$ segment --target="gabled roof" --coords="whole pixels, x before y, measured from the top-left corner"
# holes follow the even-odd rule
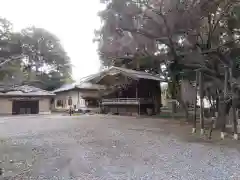
[[[59,92],[68,91],[76,88],[76,84],[74,83],[70,84],[66,84],[57,89],[56,89],[53,91],[51,92],[55,93]]]
[[[96,84],[93,84],[88,82],[85,82],[81,83],[75,86],[80,89],[92,89],[101,90],[105,89],[105,86]]]
[[[63,86],[53,91],[53,93],[63,92],[65,91],[69,91],[75,89],[80,89],[95,90],[100,90],[105,89],[105,87],[101,85],[94,84],[86,82],[81,82],[77,84],[77,83],[63,85]]]
[[[99,81],[106,75],[118,73],[121,73],[125,75],[134,79],[147,79],[157,81],[162,81],[164,80],[157,76],[146,72],[133,70],[124,68],[116,67],[113,66],[108,69],[102,71],[98,73],[90,75],[82,79],[79,83],[67,84],[53,91],[53,93],[55,93],[67,91],[75,89],[84,89],[99,90],[103,90],[107,88],[103,85],[95,84],[96,83]]]
[[[0,87],[0,89],[5,92],[2,92],[0,94],[0,96],[54,96],[55,94],[51,92],[35,87],[26,85],[22,85],[24,86],[17,86],[6,89],[6,90],[2,87]]]
[[[130,77],[134,79],[147,79],[157,81],[163,81],[163,79],[158,76],[142,71],[138,71],[124,68],[119,67],[115,67],[113,66],[108,69],[102,71],[98,73],[88,77],[86,80],[88,81],[92,81],[97,82],[101,80],[105,75],[121,73],[126,76]]]
[[[146,79],[158,81],[161,81],[164,80],[159,77],[155,75],[142,71],[138,71],[124,68],[116,67],[111,67],[110,71],[114,69],[124,73],[127,73],[127,75],[140,79]]]

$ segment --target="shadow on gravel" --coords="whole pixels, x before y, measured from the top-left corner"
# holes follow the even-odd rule
[[[144,129],[138,129],[138,131],[150,131],[156,133],[167,135],[172,135],[174,136],[181,141],[185,142],[190,143],[202,144],[208,146],[217,146],[224,147],[233,148],[239,151],[240,153],[240,141],[233,140],[233,136],[231,134],[227,134],[227,135],[224,140],[220,140],[220,131],[218,130],[214,130],[212,134],[212,139],[208,139],[208,133],[207,129],[205,133],[202,137],[200,134],[200,127],[197,127],[197,133],[192,135],[191,130],[192,132],[192,127],[191,123],[188,123],[181,119],[182,120],[170,119],[150,118],[142,117],[144,118],[136,118],[142,123],[143,121],[143,123],[147,121],[151,121],[151,123],[146,123],[146,127],[151,129],[148,130]]]

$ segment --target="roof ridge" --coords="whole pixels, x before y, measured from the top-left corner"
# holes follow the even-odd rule
[[[149,75],[157,77],[155,74],[144,71],[136,70],[125,68],[113,66],[113,68],[121,70],[124,70],[122,71],[126,70],[130,72],[133,72],[138,74],[142,74]]]
[[[17,87],[13,87],[13,89],[14,89],[18,87],[27,87],[32,88],[33,91],[30,92],[36,92],[39,91],[44,92],[51,93],[53,92],[49,91],[33,86],[29,85],[18,85]],[[19,89],[15,89],[17,90]],[[37,91],[35,91],[35,90],[36,90]]]

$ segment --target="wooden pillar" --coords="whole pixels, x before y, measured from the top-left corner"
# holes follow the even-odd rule
[[[232,75],[232,68],[233,67],[229,68],[229,79],[231,87],[232,101],[232,118],[233,130],[234,136],[232,137],[236,140],[238,140],[238,133],[237,124],[238,126],[237,119],[237,102],[238,98],[235,90],[233,85],[232,78],[233,78]]]
[[[77,109],[81,108],[80,107],[80,94],[78,90],[78,94],[77,105]]]
[[[204,111],[203,96],[203,74],[200,70],[199,75],[199,84],[200,100],[200,123],[201,129],[200,134],[203,135],[204,133]]]
[[[192,133],[196,133],[196,125],[197,111],[197,98],[198,84],[199,71],[196,71],[196,79],[195,94],[194,109],[193,124]]]
[[[119,92],[120,94],[119,90],[120,91],[118,87],[117,97],[117,101],[119,101]],[[117,115],[119,115],[119,112],[118,105],[116,105]]]
[[[140,100],[138,100],[139,95],[138,94],[138,85],[139,81],[137,81],[136,88],[136,98],[138,101],[138,113],[140,116]],[[139,59],[136,59],[136,70],[139,71],[140,69],[140,64]]]
[[[138,99],[139,95],[138,90],[138,85],[139,81],[136,81],[136,99],[138,102],[138,115],[140,115],[140,100]]]
[[[228,79],[229,81],[228,71],[229,71],[227,66],[225,66],[224,69],[225,74],[224,77],[224,94],[223,101],[225,101],[221,103],[223,103],[223,108],[220,110],[223,111],[222,123],[221,134],[221,139],[224,139],[226,134],[225,130],[226,132],[226,102],[228,94]]]
[[[155,94],[156,92],[156,104],[157,108],[156,106],[156,112],[154,113],[159,114],[161,110],[160,109],[162,105],[161,90],[161,84],[159,81]]]
[[[136,98],[138,98],[138,82],[137,80],[136,87]]]

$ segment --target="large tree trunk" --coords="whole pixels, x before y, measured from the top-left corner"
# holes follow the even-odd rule
[[[189,119],[189,115],[188,108],[187,104],[183,101],[180,95],[179,95],[177,99],[181,106],[183,111],[184,111],[184,113],[186,121],[190,120]]]
[[[177,112],[177,108],[176,101],[178,97],[178,96],[177,90],[178,91],[177,87],[178,89],[177,85],[179,82],[178,83],[178,79],[177,75],[173,75],[172,78],[172,82],[168,85],[170,85],[169,89],[170,87],[170,92],[172,101],[171,103],[172,107],[170,108],[172,108],[172,112],[173,114]]]
[[[204,133],[204,111],[203,96],[203,74],[200,70],[199,75],[199,83],[200,99],[200,118],[201,132],[200,132],[202,136]]]
[[[222,94],[217,93],[216,104],[216,120],[215,127],[216,129],[220,129],[222,124],[222,118],[223,114],[222,109],[225,109],[222,107],[223,103],[222,104],[223,99]]]
[[[181,82],[181,86],[178,97],[182,98],[181,99],[181,101],[178,101],[181,103],[182,109],[185,113],[186,118],[187,122],[189,117],[188,105],[190,104],[194,104],[194,103],[196,99],[196,91],[195,89],[188,80],[182,80]]]
[[[179,91],[181,91],[179,85],[180,84],[179,81],[179,77],[180,76],[176,75],[172,77],[172,82],[171,86],[172,85],[171,89],[172,103],[172,113],[176,113],[177,111],[177,106],[176,101],[178,101],[179,102],[182,109],[183,111],[184,109],[184,113],[185,115],[186,121],[188,121],[189,117],[189,115],[188,108],[186,104],[183,100],[181,96],[181,92]]]
[[[173,98],[171,104],[172,105],[171,110],[172,108],[172,112],[173,114],[177,113],[177,107],[176,100],[175,102]]]
[[[214,102],[216,102],[216,99],[214,99],[214,96],[209,96],[209,100],[211,105],[209,111],[210,114],[209,114],[211,118],[211,122],[208,134],[208,138],[211,139],[212,137],[212,132],[215,127],[216,118],[215,114],[216,116],[216,106]]]
[[[188,104],[187,106],[184,102],[183,108],[185,116],[185,119],[188,123],[189,119],[189,115],[188,108]]]
[[[217,91],[216,94],[216,103],[215,116],[218,117],[219,103],[219,97]]]

